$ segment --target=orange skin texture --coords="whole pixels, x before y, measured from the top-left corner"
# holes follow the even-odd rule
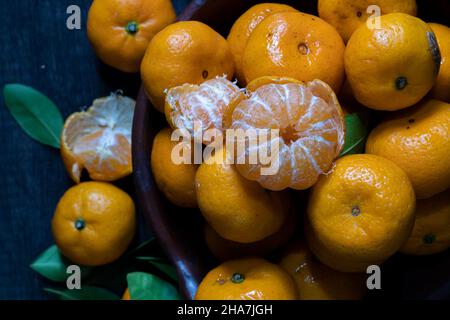
[[[450,28],[446,26],[440,24],[434,23],[429,23],[429,25],[433,31],[435,33],[441,54],[441,64],[439,72],[438,77],[434,86],[431,91],[431,96],[436,99],[444,101],[450,103]]]
[[[150,1],[142,0],[94,0],[89,11],[87,23],[87,31],[88,37],[98,57],[105,63],[124,72],[139,72],[141,61],[149,42],[154,36],[158,32],[166,26],[175,21],[176,16],[175,11],[170,0],[154,0]],[[138,29],[135,34],[127,32],[126,27],[131,22],[136,22]]]
[[[195,296],[195,300],[295,300],[298,295],[297,290],[293,281],[289,275],[280,267],[265,260],[258,258],[244,258],[246,259],[231,260],[224,263],[210,271],[201,282]],[[244,276],[244,280],[239,283],[234,283],[231,278],[236,272]]]
[[[168,26],[158,33],[151,41],[147,49],[141,65],[141,75],[144,87],[152,103],[159,111],[164,112],[165,90],[187,83],[194,84],[200,84],[205,81],[225,74],[230,81],[234,73],[234,64],[232,55],[227,42],[221,35],[205,24],[195,21],[182,21]]]
[[[151,154],[151,168],[157,185],[169,201],[178,206],[192,208],[197,207],[196,193],[195,188],[195,176],[198,166],[194,164],[176,164],[172,161],[171,157],[173,149],[179,142],[171,140],[172,129],[168,128],[164,128],[154,138]],[[187,146],[192,150],[192,145]]]
[[[247,42],[247,41],[251,34],[258,24],[268,16],[275,13],[287,11],[298,11],[288,5],[273,3],[262,3],[253,6],[238,18],[233,25],[227,38],[233,56],[236,69],[235,72],[238,80],[241,85],[245,86],[246,83],[242,68],[242,59]]]
[[[342,39],[333,27],[318,17],[298,12],[283,12],[270,15],[261,22],[253,31],[248,40],[243,59],[243,68],[245,79],[247,83],[261,76],[267,76],[290,77],[304,82],[319,79],[330,85],[335,92],[339,91],[344,79],[344,67],[343,60],[345,47]]]
[[[297,225],[297,218],[292,208],[287,213],[286,220],[278,231],[262,240],[250,243],[241,243],[224,239],[207,224],[205,225],[204,232],[206,244],[215,257],[222,261],[244,257],[253,256],[265,256],[281,246],[291,238]],[[291,200],[287,198],[285,202],[286,206],[290,204]]]
[[[279,264],[284,269],[288,272],[295,281],[299,294],[299,300],[358,300],[362,298],[365,292],[365,279],[364,274],[356,273],[345,273],[334,270],[320,263],[314,256],[304,242],[300,241],[294,241],[285,251]]]
[[[401,249],[401,252],[414,255],[428,255],[441,252],[450,248],[450,189],[428,199],[420,200],[417,203],[415,224],[412,233],[405,244]]]
[[[318,0],[318,7],[319,17],[323,19],[335,27],[346,43],[348,41],[352,34],[360,25],[364,24],[373,13],[367,13],[367,8],[371,5],[375,5],[379,6],[381,10],[381,14],[386,14],[396,12],[402,12],[410,15],[415,16],[417,12],[416,0],[397,0],[395,1],[389,0]]]
[[[382,263],[399,249],[409,236],[414,223],[415,195],[411,184],[405,172],[391,161],[378,156],[363,154],[342,157],[338,160],[332,173],[321,177],[318,182],[312,189],[309,201],[305,230],[306,237],[311,250],[320,261],[329,267],[342,272],[364,272],[369,265]]]
[[[425,101],[414,107],[392,116],[380,124],[370,133],[366,145],[366,152],[384,157],[394,162],[407,173],[412,183],[418,199],[428,198],[449,188],[450,182],[450,104],[436,100]]]
[[[234,165],[225,163],[224,150],[218,150],[213,156],[207,159],[202,163],[197,171],[195,179],[198,204],[201,212],[207,221],[221,237],[235,242],[248,243],[259,241],[273,234],[279,230],[286,219],[285,208],[285,197],[283,192],[271,192],[264,189],[256,182],[247,180],[239,174]]]
[[[365,106],[373,109],[391,111],[402,109],[413,105],[420,101],[433,86],[438,73],[440,62],[440,55],[436,40],[430,27],[420,19],[403,13],[391,13],[380,17],[380,28],[369,29],[366,24],[361,25],[353,34],[349,41],[345,50],[345,69],[347,77],[356,100]]]
[[[127,248],[133,238],[135,230],[135,206],[130,196],[118,188],[111,184],[103,182],[83,182],[67,190],[59,201],[52,220],[52,232],[56,243],[62,254],[75,263],[88,266],[95,266],[109,263],[120,257]],[[76,229],[76,223],[80,218],[85,224],[82,229]]]

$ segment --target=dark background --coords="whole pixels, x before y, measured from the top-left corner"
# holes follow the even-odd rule
[[[0,89],[7,83],[21,83],[34,87],[52,99],[59,107],[64,117],[89,105],[95,98],[106,95],[121,88],[125,95],[135,97],[140,83],[138,75],[125,75],[103,65],[95,57],[88,43],[85,30],[86,16],[91,0],[30,0],[10,1],[2,0],[0,15]],[[25,135],[6,109],[2,96],[0,102],[0,299],[44,299],[49,297],[41,289],[49,284],[29,268],[29,264],[44,250],[53,243],[50,228],[50,221],[58,199],[72,184],[66,173],[58,150],[41,145]],[[383,289],[371,296],[382,298],[450,298],[450,255],[448,251],[431,257],[415,258],[398,255],[391,259],[383,269],[382,284]],[[82,9],[82,29],[70,31],[66,27],[66,8],[74,3]],[[419,15],[426,20],[434,14],[431,7],[421,10],[421,4],[426,1],[419,1]],[[119,183],[133,196],[132,181],[128,178]],[[173,0],[178,13],[185,6],[188,0]],[[148,236],[148,231],[141,222],[139,237],[143,239]],[[440,14],[440,23],[450,13],[437,10]]]
[[[37,89],[54,101],[61,111],[64,118],[85,106],[90,106],[95,98],[105,96],[118,89],[124,89],[124,94],[135,98],[140,83],[138,75],[125,75],[101,64],[96,58],[87,40],[85,24],[87,12],[92,0],[28,0],[8,1],[2,0],[0,12],[0,90],[7,83],[23,83]],[[30,269],[29,265],[39,254],[53,243],[50,227],[51,218],[57,202],[64,192],[73,184],[67,175],[58,150],[40,144],[29,138],[21,129],[10,115],[4,104],[3,94],[0,94],[0,292],[0,299],[41,299],[49,297],[42,289],[47,283],[37,274]],[[67,7],[72,4],[80,6],[82,13],[82,30],[70,30],[66,29]],[[173,0],[178,13],[189,0]],[[133,194],[131,179],[121,182]],[[145,231],[141,227],[140,237],[144,237]]]

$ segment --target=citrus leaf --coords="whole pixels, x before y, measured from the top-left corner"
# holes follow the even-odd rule
[[[53,102],[40,92],[30,87],[20,84],[8,84],[4,86],[3,92],[6,105],[14,118],[25,132],[32,138],[43,144],[58,148],[60,147],[60,136],[63,126],[63,119],[59,110]]]
[[[346,132],[345,139],[345,143],[342,151],[340,156],[351,154],[364,153],[365,141],[368,133],[367,126],[360,113],[353,113],[345,116]]]
[[[68,289],[64,290],[60,290],[49,288],[44,288],[44,291],[51,293],[57,296],[62,300],[121,300],[118,296],[105,289],[98,287],[90,286],[86,286],[79,289],[74,289],[70,290]]]
[[[177,290],[174,286],[167,282],[151,274],[146,273],[142,272],[135,272],[127,274],[127,281],[131,299],[134,300],[181,300],[181,297]]]
[[[72,264],[65,258],[61,254],[56,245],[52,245],[38,256],[35,261],[31,263],[30,267],[36,272],[48,279],[57,282],[65,282],[67,278],[70,274],[66,274],[67,267]],[[88,267],[80,266],[81,270],[81,275],[83,277],[89,274],[92,269]]]
[[[166,275],[175,281],[178,281],[176,270],[174,267],[167,263],[162,260],[164,259],[157,257],[137,257],[137,259],[147,261],[158,269]]]

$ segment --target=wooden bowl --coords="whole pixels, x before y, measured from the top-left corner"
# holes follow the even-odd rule
[[[154,137],[161,128],[167,125],[164,116],[155,109],[148,100],[142,86],[138,95],[133,124],[132,143],[132,151],[135,186],[138,198],[138,206],[168,257],[175,266],[177,270],[181,292],[186,299],[193,299],[198,285],[206,273],[217,263],[205,245],[203,237],[203,219],[198,210],[190,210],[178,208],[170,204],[156,186],[150,166],[150,153]],[[179,16],[177,20],[195,20],[204,22],[226,37],[234,21],[251,6],[262,1],[242,0],[193,0]],[[446,19],[445,14],[449,8],[449,3],[445,0],[435,0],[432,5],[424,0],[419,2],[419,16],[427,21],[441,22],[445,24]],[[317,15],[317,1],[296,1],[269,1],[285,3],[297,8],[303,12]]]

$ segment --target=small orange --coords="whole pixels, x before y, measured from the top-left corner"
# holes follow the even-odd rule
[[[222,134],[230,127],[232,113],[235,107],[245,96],[241,89],[235,84],[224,77],[218,77],[207,81],[199,85],[185,84],[169,89],[166,96],[165,111],[166,119],[171,126],[176,129],[186,130],[198,142],[203,142],[203,133],[210,129],[216,129]],[[201,125],[202,138],[197,138],[195,127]]]
[[[397,251],[410,235],[414,222],[415,198],[412,186],[405,172],[391,161],[375,155],[359,154],[346,156],[338,160],[332,172],[326,176],[322,176],[312,190],[308,205],[305,232],[310,249],[321,262],[334,269],[344,272],[365,272],[368,265],[381,263]]]
[[[397,12],[401,12],[415,16],[417,12],[416,0],[332,0],[318,0],[318,11],[320,17],[335,27],[346,43],[352,34],[358,27],[366,22],[374,13],[372,11],[368,13],[369,6],[378,6],[381,14],[385,14]]]
[[[345,273],[334,270],[324,265],[316,259],[304,242],[300,241],[296,241],[289,246],[283,254],[279,265],[288,272],[295,281],[298,289],[300,300],[358,300],[362,298],[365,292],[365,282],[364,275],[359,273]]]
[[[259,241],[277,232],[283,224],[287,215],[285,211],[286,193],[270,192],[264,189],[255,182],[247,180],[240,175],[233,164],[228,153],[224,150],[220,149],[202,163],[196,173],[196,185],[197,199],[200,210],[207,221],[221,237],[237,242],[248,243]]]
[[[111,184],[102,182],[83,182],[67,190],[59,201],[52,220],[52,231],[56,244],[63,255],[75,263],[90,266],[95,266],[109,263],[120,257],[127,248],[133,238],[135,230],[135,207],[132,199],[128,194]]]
[[[123,300],[131,300],[131,297],[129,289],[127,288],[123,294],[122,299]]]
[[[195,175],[198,165],[192,164],[176,164],[172,159],[172,153],[179,142],[171,141],[172,130],[168,128],[164,128],[154,138],[151,154],[151,168],[158,188],[163,192],[167,199],[176,205],[183,207],[196,207],[197,205],[195,186]],[[188,144],[184,150],[187,152],[192,152],[192,144]]]
[[[437,39],[441,55],[441,64],[437,80],[431,92],[431,96],[436,99],[444,101],[450,104],[450,28],[446,26],[440,24],[434,23],[429,23],[429,25],[433,31]]]
[[[356,99],[362,104],[373,109],[391,111],[402,109],[413,105],[423,98],[433,86],[437,77],[441,61],[439,49],[436,38],[431,28],[423,21],[410,15],[402,13],[391,13],[379,17],[380,28],[370,28],[365,24],[361,25],[352,35],[345,50],[345,71],[353,93]]]
[[[297,224],[297,218],[292,209],[286,211],[287,215],[285,221],[279,230],[273,234],[259,241],[248,243],[240,243],[222,238],[212,227],[207,224],[205,225],[204,232],[205,240],[208,247],[215,257],[216,257],[222,261],[249,256],[258,256],[262,257],[267,255],[280,247],[290,239],[294,232]],[[290,199],[286,199],[285,205],[290,205]]]
[[[200,284],[195,296],[195,300],[295,300],[298,294],[294,283],[290,276],[280,267],[265,260],[257,258],[244,258],[246,259],[232,260],[224,263],[210,271],[204,278]]]
[[[234,64],[231,52],[227,42],[221,35],[205,24],[197,21],[181,21],[168,26],[159,32],[150,42],[141,65],[141,77],[147,94],[153,104],[159,111],[163,112],[165,99],[165,91],[173,87],[182,85],[186,83],[193,84],[200,84],[209,79],[224,75],[231,80],[234,73]]]
[[[235,72],[238,80],[241,85],[246,85],[242,67],[242,59],[247,42],[247,41],[251,34],[258,24],[268,16],[274,13],[288,11],[298,11],[290,6],[284,4],[270,3],[261,3],[253,6],[238,18],[233,25],[227,38],[231,51],[233,55],[236,69]]]
[[[270,134],[267,149],[273,150],[272,157],[274,161],[270,166],[262,164],[261,162],[253,163],[244,159],[253,150],[263,150],[267,146],[259,145],[254,149],[250,143],[245,144],[245,153],[238,154],[236,167],[241,175],[250,180],[259,182],[263,187],[272,190],[281,190],[286,188],[303,189],[309,188],[316,182],[320,175],[326,173],[332,166],[333,161],[339,154],[344,143],[345,127],[343,114],[335,95],[331,88],[325,83],[319,80],[315,80],[307,83],[293,82],[283,83],[284,79],[274,83],[258,86],[258,82],[266,83],[267,77],[264,81],[256,80],[255,89],[249,98],[240,102],[236,107],[232,116],[232,129],[273,129],[279,136]],[[263,173],[262,169],[269,167],[272,172]],[[278,152],[274,147],[278,146]],[[248,85],[253,86],[252,82]]]
[[[378,155],[389,159],[395,163],[407,173],[412,183],[418,199],[428,198],[450,188],[450,104],[436,100],[424,101],[414,107],[393,115],[373,129],[367,140],[366,147],[366,153]]]
[[[131,131],[135,105],[135,101],[119,94],[112,94],[108,97],[96,99],[88,110],[74,113],[66,119],[61,136],[61,154],[63,161],[70,176],[75,182],[79,182],[84,168],[88,172],[91,179],[103,181],[113,181],[128,175],[132,172],[131,149]]]
[[[283,12],[273,14],[265,18],[251,33],[244,51],[242,66],[245,77],[247,83],[261,76],[267,76],[290,77],[302,81],[310,81],[318,78],[331,86],[335,92],[338,92],[344,79],[344,44],[340,36],[332,26],[318,17],[298,12]]]
[[[429,255],[444,251],[450,248],[450,189],[428,199],[421,200],[417,201],[416,218],[414,228],[411,235],[401,249],[401,252],[414,255]]]
[[[140,67],[141,61],[149,42],[156,33],[175,20],[176,16],[175,11],[170,0],[94,0],[89,10],[87,24],[87,35],[97,55],[103,62],[124,72],[138,72]]]

